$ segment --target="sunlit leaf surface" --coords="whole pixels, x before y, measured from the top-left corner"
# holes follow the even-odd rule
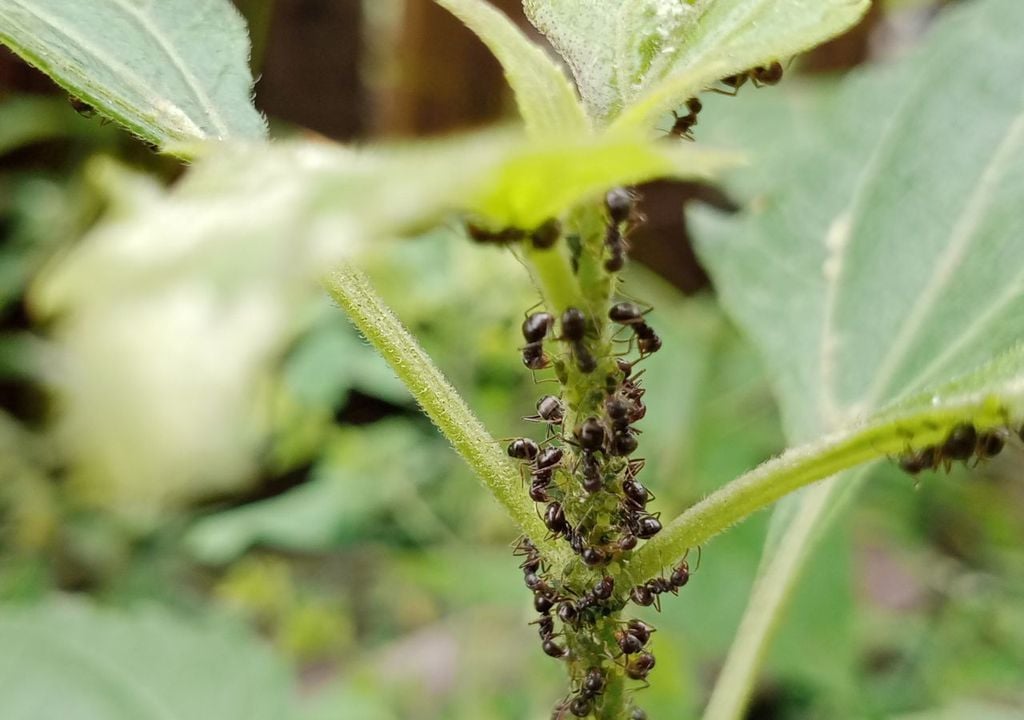
[[[548,37],[570,65],[590,114],[607,121],[638,100],[644,108],[633,108],[639,122],[679,104],[699,89],[725,76],[802,52],[845,30],[859,19],[869,4],[866,0],[640,0],[631,3],[616,0],[526,0],[524,4],[531,20]]]
[[[173,141],[236,138],[260,138],[266,134],[266,124],[251,102],[253,80],[248,67],[249,44],[244,21],[228,0],[164,0],[144,3],[133,0],[92,0],[83,3],[60,0],[0,0],[0,42],[53,78],[71,94],[158,147]]]

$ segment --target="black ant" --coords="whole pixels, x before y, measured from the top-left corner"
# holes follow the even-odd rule
[[[568,341],[571,345],[578,369],[584,373],[589,373],[596,369],[597,362],[587,348],[583,342],[586,330],[586,318],[582,311],[577,308],[570,307],[562,314],[562,334],[561,339]]]
[[[606,227],[605,244],[610,256],[605,261],[604,266],[607,271],[611,273],[618,272],[624,268],[628,249],[628,244],[620,228],[617,225],[611,224]]]
[[[514,438],[507,447],[507,456],[520,460],[532,462],[537,458],[540,452],[540,448],[536,442],[529,438]]]
[[[521,328],[523,336],[527,343],[522,350],[524,365],[532,370],[544,369],[549,366],[550,362],[543,348],[543,342],[554,324],[554,317],[548,312],[537,312],[526,316]]]
[[[607,191],[605,198],[605,205],[611,224],[620,225],[637,219],[636,210],[636,196],[626,188],[618,187]]]
[[[655,657],[651,652],[642,651],[627,662],[625,671],[627,676],[631,679],[645,682],[645,688],[647,685],[646,680],[649,673],[655,666]]]
[[[702,109],[702,103],[695,97],[687,100],[686,103],[688,114],[681,116],[674,112],[675,120],[673,127],[669,131],[670,135],[682,139],[693,140],[692,129],[698,122],[698,116]]]
[[[584,452],[582,460],[583,467],[582,474],[582,486],[585,491],[590,494],[594,494],[602,489],[604,485],[604,475],[601,465],[596,456],[593,452]]]
[[[623,479],[622,486],[623,492],[626,498],[626,502],[627,506],[639,512],[643,511],[650,500],[655,498],[646,487],[636,479],[634,474],[630,474],[627,470],[627,476]]]
[[[68,101],[72,108],[80,115],[85,118],[92,118],[96,116],[97,112],[93,106],[87,103],[76,96],[70,95],[68,97]]]
[[[557,425],[561,424],[564,418],[564,407],[562,401],[557,396],[551,395],[545,395],[540,398],[537,403],[537,415],[525,417],[524,420],[535,422],[542,422],[551,425]]]
[[[554,246],[561,236],[562,230],[561,223],[556,219],[552,218],[543,223],[531,232],[530,238],[532,246],[536,249],[548,249]]]
[[[484,244],[508,244],[517,241],[523,240],[527,235],[526,231],[519,228],[510,227],[499,230],[491,230],[472,222],[467,221],[465,224],[467,233],[470,238],[476,242]]]
[[[606,432],[603,424],[596,417],[588,417],[575,431],[576,440],[580,448],[586,452],[595,452],[603,450]]]
[[[716,92],[733,96],[737,94],[740,87],[750,80],[755,87],[774,86],[780,82],[784,73],[781,63],[774,61],[766,66],[757,66],[749,70],[722,78],[721,82],[731,88],[731,92],[717,89],[712,89]]]
[[[553,501],[547,505],[543,519],[545,524],[552,536],[556,538],[570,533],[571,529],[566,519],[563,508],[559,502]]]

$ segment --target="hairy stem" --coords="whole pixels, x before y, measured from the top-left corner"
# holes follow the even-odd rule
[[[899,416],[885,422],[828,437],[820,441],[794,449],[762,465],[728,484],[682,513],[657,536],[638,550],[629,568],[632,578],[639,579],[656,574],[682,557],[689,549],[704,543],[717,534],[790,493],[858,465],[904,451],[911,445],[922,446],[939,442],[959,423],[971,422],[979,429],[1003,427],[1007,422],[1007,410],[989,397],[958,403],[951,401],[945,406]]]
[[[783,615],[780,609],[786,605],[811,554],[828,525],[824,520],[836,506],[836,498],[846,486],[859,483],[866,471],[858,471],[850,477],[835,477],[809,491],[803,496],[793,524],[789,526],[761,572],[753,589],[745,612],[704,714],[704,720],[739,720],[745,712],[761,661]]]
[[[565,554],[546,539],[547,531],[532,504],[523,492],[523,481],[518,467],[488,433],[446,378],[390,309],[375,292],[366,276],[352,265],[345,265],[330,274],[324,281],[327,291],[345,311],[353,323],[382,356],[436,426],[468,464],[545,557],[560,558]]]

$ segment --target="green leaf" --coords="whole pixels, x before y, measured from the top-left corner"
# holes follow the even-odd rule
[[[1024,92],[1013,71],[1024,62],[1024,50],[1012,28],[1024,20],[1024,8],[1011,0],[986,0],[950,13],[920,52],[896,66],[855,75],[835,90],[795,93],[787,101],[778,93],[748,93],[743,100],[749,111],[708,124],[714,136],[740,137],[754,160],[754,171],[731,182],[735,193],[748,201],[745,211],[730,219],[697,213],[700,253],[712,274],[726,308],[759,347],[772,374],[790,440],[803,441],[832,432],[844,433],[888,404],[908,398],[980,364],[1013,346],[1024,334],[1024,223],[1018,209],[1024,189]],[[832,480],[786,502],[780,509],[765,571],[750,604],[750,612],[708,715],[717,719],[736,717],[777,617],[827,519],[839,511],[845,485]],[[977,375],[968,404],[947,403],[945,393],[919,418],[936,433],[915,441],[937,441],[958,417],[990,424],[1020,419],[1017,394],[1021,355],[1013,351],[1002,360],[1002,372]],[[864,435],[864,458],[900,450],[902,427],[878,425],[884,436]],[[950,142],[949,97],[970,110],[970,123]],[[849,465],[847,458],[830,469],[835,472]]]
[[[93,0],[86,3],[61,0],[0,0],[0,41],[49,76],[71,94],[158,147],[174,142],[234,138],[263,138],[266,134],[266,124],[251,102],[253,81],[247,64],[249,48],[244,21],[227,0],[164,0],[142,4],[136,0]]]
[[[288,716],[292,705],[290,673],[266,648],[244,634],[210,622],[190,624],[155,608],[122,613],[64,600],[30,608],[7,607],[0,610],[0,715],[7,720],[236,720],[279,720]]]
[[[401,512],[403,498],[416,492],[414,484],[431,480],[429,469],[445,467],[434,452],[437,446],[425,442],[418,429],[408,423],[383,421],[364,428],[339,430],[331,439],[309,482],[274,498],[216,514],[198,521],[185,540],[191,551],[203,562],[220,564],[231,561],[257,543],[291,551],[309,552],[330,550],[371,527],[390,511]]]
[[[562,70],[540,47],[527,38],[509,18],[482,0],[435,0],[465,23],[489,48],[503,67],[507,79],[515,94],[520,113],[530,134],[534,136],[590,134],[591,125],[571,83]]]
[[[623,113],[617,124],[623,127],[648,127],[659,116],[723,77],[808,50],[853,25],[868,8],[868,0],[642,0],[625,3],[615,0],[525,0],[524,4],[531,21],[546,34],[571,67],[590,115],[608,121]]]

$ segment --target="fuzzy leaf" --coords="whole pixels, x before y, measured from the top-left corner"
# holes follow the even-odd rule
[[[837,89],[800,93],[748,93],[744,99],[748,112],[709,123],[712,135],[742,138],[756,169],[730,183],[735,194],[746,201],[746,210],[730,219],[697,213],[699,248],[728,310],[760,349],[773,375],[789,438],[797,442],[855,427],[889,404],[903,402],[1009,350],[1024,336],[1024,222],[1018,210],[1024,191],[1024,90],[1014,73],[1024,62],[1024,50],[1014,29],[1024,22],[1024,7],[1012,0],[985,0],[950,12],[921,50],[896,66],[852,76]],[[841,493],[842,481],[833,480],[784,501],[777,513],[764,571],[707,716],[719,720],[736,717],[779,613],[824,526],[852,493]],[[926,392],[928,408],[919,418],[933,428],[928,438],[912,434],[918,444],[939,440],[957,418],[991,424],[1021,420],[1018,394],[1022,354],[1012,350],[998,364],[1002,372],[974,375],[972,394],[978,405],[960,406],[944,393]],[[907,440],[898,424],[879,425],[863,461],[904,446]],[[951,128],[947,104],[952,96],[963,110]],[[851,465],[845,460],[832,467],[831,473]]]
[[[68,2],[64,0],[0,0],[0,42],[48,75],[70,93],[153,144],[163,146],[171,142],[225,138],[250,139],[266,136],[266,124],[251,102],[253,81],[248,66],[249,45],[244,21],[228,0],[164,0],[144,3],[137,0],[92,0],[88,2]]]
[[[531,21],[544,32],[570,65],[590,115],[606,121],[625,111],[628,115],[619,122],[633,127],[649,125],[657,115],[681,104],[684,100],[724,76],[800,53],[846,30],[859,19],[868,6],[868,0],[639,0],[625,3],[618,0],[525,0],[524,4]]]
[[[291,681],[288,670],[263,647],[240,632],[231,632],[210,623],[192,625],[155,609],[125,613],[97,609],[79,602],[51,603],[31,608],[6,607],[0,610],[0,715],[7,720],[226,720],[277,720],[288,716],[291,703]]]

